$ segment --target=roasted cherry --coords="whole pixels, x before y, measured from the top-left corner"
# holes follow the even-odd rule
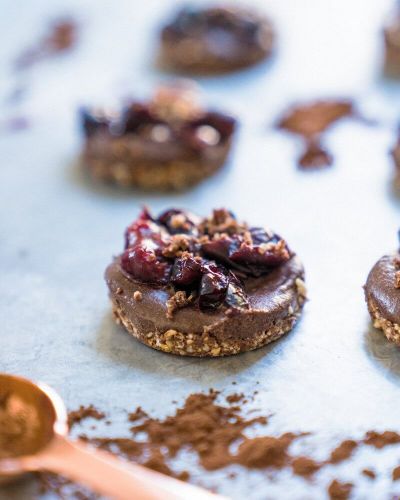
[[[234,274],[230,270],[229,275],[229,283],[228,288],[225,299],[225,302],[228,306],[236,308],[246,308],[249,306],[247,298],[243,288],[242,284]]]
[[[143,245],[139,244],[131,248],[129,248],[122,254],[121,261],[121,265],[124,270],[135,278],[145,282],[149,282],[162,285],[168,284],[172,266],[168,262],[162,261],[158,258],[153,250]]]
[[[175,286],[182,287],[186,287],[190,286],[199,281],[202,275],[202,266],[200,261],[190,256],[184,256],[176,259],[173,266],[171,276],[171,281]]]
[[[199,305],[201,309],[216,309],[223,303],[228,289],[229,281],[226,271],[222,268],[213,263],[209,263],[203,267],[203,273],[200,284],[199,297]]]
[[[157,222],[165,226],[170,234],[188,234],[197,233],[196,226],[199,222],[198,217],[183,210],[175,209],[171,209],[164,212],[158,217]]]
[[[146,208],[144,208],[137,219],[126,229],[125,234],[125,249],[134,245],[138,242],[144,239],[148,239],[153,240],[153,242],[163,248],[165,245],[162,238],[162,232],[160,227],[153,220],[150,214]]]

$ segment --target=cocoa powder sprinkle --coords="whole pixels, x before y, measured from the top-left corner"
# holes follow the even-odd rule
[[[227,395],[224,403],[220,403],[221,398],[218,392],[210,389],[209,393],[192,394],[170,415],[161,419],[153,418],[140,407],[127,414],[127,420],[130,424],[130,435],[121,437],[90,437],[82,434],[80,438],[94,446],[163,473],[186,481],[191,479],[187,470],[176,470],[174,459],[182,451],[192,453],[204,471],[213,471],[231,465],[236,465],[248,469],[268,470],[273,471],[290,468],[294,474],[308,480],[322,468],[329,464],[334,465],[349,459],[358,446],[367,445],[380,449],[388,445],[400,443],[400,435],[393,431],[378,432],[369,430],[359,442],[348,438],[331,451],[328,460],[320,462],[306,455],[297,456],[291,452],[291,444],[305,434],[288,432],[279,436],[265,435],[260,427],[256,437],[249,437],[247,432],[255,426],[264,426],[269,422],[265,416],[250,417],[244,413],[244,405],[248,398],[242,393],[235,393]],[[57,493],[60,498],[90,499],[95,497],[85,489],[63,478],[50,474],[40,474],[42,491]],[[70,413],[69,421],[72,425],[80,423],[86,418],[104,419],[104,413],[91,406],[83,406]],[[354,485],[335,479],[328,485],[329,498],[339,500],[349,498]],[[377,476],[373,470],[365,469],[361,473],[365,476],[373,479]],[[400,466],[392,470],[393,481],[400,479]],[[239,472],[228,471],[226,476],[230,478]]]
[[[363,443],[374,447],[378,449],[381,449],[387,446],[400,443],[400,434],[394,431],[383,431],[385,432],[368,431],[365,436]]]
[[[296,457],[292,462],[292,469],[295,474],[300,476],[307,477],[312,475],[320,469],[322,465],[311,458],[306,456],[302,456],[300,457]]]
[[[376,477],[376,473],[371,469],[363,469],[362,472],[363,475],[370,478],[371,479],[375,479]]]
[[[335,449],[331,451],[330,457],[327,462],[332,464],[336,464],[348,459],[352,454],[359,444],[356,441],[348,439],[339,444]]]
[[[394,468],[392,472],[392,480],[395,481],[399,480],[400,478],[400,466],[398,466]]]
[[[48,33],[38,42],[30,48],[23,52],[17,59],[15,64],[17,69],[24,69],[42,60],[67,51],[73,48],[77,41],[78,29],[77,23],[71,19],[59,19],[49,26]]]
[[[92,404],[88,406],[81,405],[77,410],[69,411],[68,418],[68,425],[70,429],[75,425],[82,422],[84,420],[90,418],[97,420],[101,420],[105,418],[105,414],[97,409]]]
[[[330,484],[328,488],[328,494],[331,500],[347,500],[351,493],[353,487],[353,483],[343,483],[335,479]]]

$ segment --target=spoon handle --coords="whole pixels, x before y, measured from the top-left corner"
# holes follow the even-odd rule
[[[200,488],[151,470],[139,465],[126,462],[119,459],[107,452],[93,449],[81,441],[73,441],[57,434],[48,448],[36,457],[38,461],[34,467],[62,474],[66,477],[89,487],[101,494],[120,500],[218,500],[224,498]]]

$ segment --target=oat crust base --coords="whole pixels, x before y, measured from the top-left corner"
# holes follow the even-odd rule
[[[231,146],[231,138],[219,147],[209,158],[201,156],[167,161],[147,160],[133,157],[123,144],[117,142],[108,144],[105,150],[97,147],[97,143],[89,140],[81,158],[82,167],[96,180],[116,185],[125,188],[137,188],[149,191],[180,191],[195,185],[217,172],[226,162]]]
[[[400,324],[394,323],[384,318],[380,313],[376,304],[371,298],[367,299],[367,304],[369,312],[373,321],[373,324],[375,328],[382,330],[386,337],[389,341],[394,343],[398,346],[400,346]]]
[[[128,332],[138,340],[151,348],[165,352],[183,356],[204,357],[217,357],[226,356],[257,349],[265,345],[278,339],[293,328],[299,317],[306,298],[299,295],[296,309],[289,307],[286,317],[273,322],[272,326],[267,330],[257,334],[251,333],[247,338],[238,340],[233,339],[220,341],[220,340],[205,330],[202,334],[181,332],[171,329],[163,332],[159,331],[139,332],[131,320],[126,315],[121,307],[111,298],[114,318],[117,324],[122,324]]]

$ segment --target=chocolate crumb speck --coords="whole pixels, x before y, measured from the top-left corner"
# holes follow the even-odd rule
[[[322,465],[311,458],[306,456],[302,456],[300,457],[296,457],[292,462],[292,467],[294,474],[305,477],[311,476],[320,469]]]
[[[400,478],[400,466],[398,466],[394,468],[392,472],[392,480],[395,481],[399,480]]]
[[[86,406],[81,406],[76,410],[70,411],[68,414],[68,425],[70,429],[75,425],[80,423],[84,420],[88,418],[92,418],[97,420],[101,420],[105,418],[105,414],[97,409],[93,404]]]
[[[362,474],[367,477],[371,479],[375,479],[376,477],[376,472],[371,469],[367,469],[367,468],[362,470]]]
[[[364,444],[372,446],[378,449],[381,449],[387,446],[400,443],[400,434],[394,431],[383,431],[385,432],[368,431],[363,441]]]
[[[176,291],[174,295],[169,298],[166,303],[167,309],[166,315],[168,319],[172,319],[176,310],[180,309],[184,307],[193,302],[194,298],[192,294],[188,296],[185,291]]]
[[[234,393],[232,394],[231,394],[226,397],[226,401],[231,404],[241,402],[244,398],[244,394],[242,393]]]
[[[332,464],[336,464],[348,459],[352,454],[359,444],[355,441],[350,439],[346,439],[341,443],[331,452],[330,457],[327,462]]]
[[[300,157],[298,161],[300,167],[304,168],[317,169],[333,165],[333,156],[325,149],[322,146],[319,142],[313,141],[306,141],[306,147],[303,153]]]
[[[128,418],[129,422],[137,422],[135,421],[141,420],[145,418],[148,418],[148,414],[139,406],[140,407],[137,407],[135,411],[128,414]]]
[[[248,468],[268,468],[268,467],[280,469],[286,466],[290,463],[290,457],[288,450],[291,443],[296,439],[296,435],[291,433],[286,433],[279,437],[263,436],[250,439],[246,438],[239,447],[235,462]]]

